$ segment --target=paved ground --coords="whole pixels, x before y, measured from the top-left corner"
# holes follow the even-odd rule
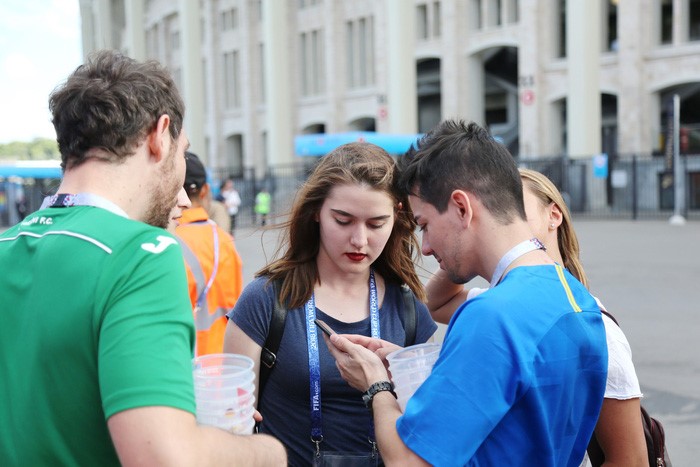
[[[643,404],[651,414],[662,421],[665,427],[669,452],[676,466],[696,465],[700,457],[700,294],[700,222],[690,222],[683,226],[674,226],[658,221],[601,221],[577,219],[575,223],[581,244],[583,262],[591,283],[591,291],[600,298],[620,322],[631,344],[634,360],[644,395]],[[238,230],[236,242],[244,262],[244,283],[250,281],[255,273],[276,251],[277,233],[247,228]],[[422,276],[425,280],[437,265],[432,258],[425,258],[422,267]],[[485,286],[486,282],[478,278],[472,285]]]
[[[662,421],[666,430],[669,453],[676,466],[694,465],[700,457],[700,356],[700,297],[700,222],[691,222],[681,227],[658,221],[600,221],[580,219],[574,221],[582,246],[582,258],[591,283],[591,291],[600,298],[620,322],[631,344],[634,360],[644,394],[643,404],[651,414]],[[274,255],[277,244],[277,233],[243,228],[236,234],[236,241],[244,262],[244,279],[246,284],[266,261]],[[425,258],[422,276],[427,278],[436,265],[432,258]],[[480,278],[473,285],[486,283]]]

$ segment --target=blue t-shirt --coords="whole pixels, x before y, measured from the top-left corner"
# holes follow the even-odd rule
[[[408,447],[428,462],[439,466],[496,465],[579,466],[596,423],[603,399],[607,372],[607,351],[604,327],[596,301],[581,284],[567,272],[553,266],[529,266],[512,269],[499,285],[468,301],[458,309],[450,322],[440,355],[430,376],[409,401],[405,413],[397,422],[398,434]],[[556,270],[561,271],[570,289],[569,295]],[[582,311],[575,311],[576,304]]]
[[[310,465],[315,446],[310,439],[311,431],[310,408],[310,386],[305,313],[303,307],[288,310],[284,332],[277,355],[277,363],[270,375],[258,406],[263,418],[261,432],[270,434],[282,441],[287,448],[289,465],[306,467]],[[371,453],[371,446],[367,439],[370,432],[370,413],[363,404],[361,392],[351,387],[341,378],[332,356],[319,335],[323,443],[320,450],[365,453]],[[265,278],[257,278],[246,287],[228,317],[259,345],[263,346],[267,337],[274,301],[272,287]],[[405,334],[399,307],[403,307],[403,299],[399,285],[387,283],[384,299],[379,312],[381,338],[404,346]],[[317,316],[328,323],[338,333],[371,335],[369,317],[358,322],[347,323],[336,320],[317,308]],[[437,327],[424,304],[415,299],[417,316],[416,325],[416,343],[426,342],[434,333]]]

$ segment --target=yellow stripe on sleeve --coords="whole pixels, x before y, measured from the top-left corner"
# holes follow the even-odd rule
[[[564,275],[563,269],[561,265],[555,263],[555,267],[560,280],[565,290],[568,299],[571,305],[575,312],[581,312],[582,310],[576,302],[571,291]]]

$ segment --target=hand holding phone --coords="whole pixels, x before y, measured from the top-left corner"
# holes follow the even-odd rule
[[[327,335],[330,337],[333,334],[335,334],[335,331],[331,328],[322,320],[321,320],[317,318],[315,320],[316,325]]]

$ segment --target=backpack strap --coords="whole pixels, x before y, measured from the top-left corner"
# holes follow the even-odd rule
[[[599,307],[601,312],[602,313],[609,317],[619,328],[620,326],[618,322],[614,316],[610,313],[602,308]]]
[[[401,291],[404,303],[402,309],[405,334],[405,338],[404,347],[416,344],[415,343],[416,335],[416,310],[413,293],[409,287],[405,284],[401,286]]]
[[[269,376],[277,361],[277,353],[279,349],[284,329],[287,309],[281,303],[280,299],[281,279],[272,281],[273,292],[275,299],[273,311],[270,322],[270,325],[266,340],[261,353],[258,383],[258,400],[260,400],[266,383]]]

